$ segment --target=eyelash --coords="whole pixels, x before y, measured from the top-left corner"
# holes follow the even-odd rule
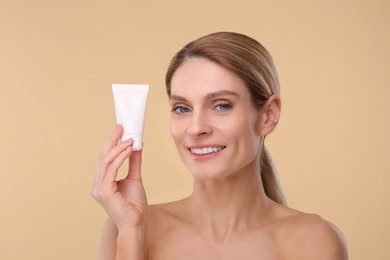
[[[224,112],[230,110],[233,106],[230,104],[226,103],[223,103],[215,105],[213,109],[214,109],[219,112]],[[188,107],[184,106],[174,106],[171,111],[172,112],[178,114],[182,114],[190,112],[190,109]],[[181,111],[184,110],[186,111]]]
[[[215,109],[222,112],[230,110],[232,107],[232,105],[227,103],[222,103],[217,105],[213,108]],[[224,108],[221,107],[226,107]]]
[[[189,111],[190,111],[189,108],[188,108],[184,106],[176,106],[172,108],[171,112],[178,114],[183,114]],[[179,111],[183,109],[184,109],[188,110],[185,112],[181,111]]]

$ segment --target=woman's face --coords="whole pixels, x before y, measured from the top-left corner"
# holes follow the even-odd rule
[[[224,177],[245,170],[249,167],[258,167],[259,154],[261,141],[260,131],[261,113],[252,105],[249,92],[241,79],[234,74],[213,62],[202,58],[189,58],[175,73],[171,82],[171,92],[170,103],[172,111],[170,124],[171,128],[171,133],[181,158],[194,176],[200,178],[213,178]]]

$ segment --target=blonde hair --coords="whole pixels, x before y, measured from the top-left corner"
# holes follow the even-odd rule
[[[171,81],[173,76],[176,71],[188,58],[195,57],[200,57],[212,61],[237,75],[244,82],[250,93],[252,102],[254,106],[259,108],[267,101],[269,97],[275,94],[280,95],[278,75],[271,56],[265,48],[257,41],[245,35],[231,32],[217,32],[202,37],[185,45],[172,59],[166,74],[166,90],[169,97],[171,94]],[[286,204],[286,200],[283,191],[279,182],[277,174],[271,158],[264,144],[261,153],[260,166],[261,164],[260,172],[264,190],[267,196],[274,201],[281,204]]]

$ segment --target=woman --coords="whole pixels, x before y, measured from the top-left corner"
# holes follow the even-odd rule
[[[343,236],[335,226],[316,215],[307,214],[288,208],[270,158],[264,146],[265,137],[272,132],[278,123],[281,106],[278,77],[271,57],[264,47],[253,39],[241,34],[226,32],[221,32],[205,36],[186,45],[173,58],[166,74],[167,95],[172,109],[170,123],[172,136],[181,157],[194,178],[193,192],[191,196],[182,200],[165,204],[148,206],[141,179],[141,152],[132,152],[132,141],[119,142],[123,129],[119,124],[104,147],[99,160],[91,193],[110,215],[104,229],[98,259],[237,259],[342,260],[347,259],[347,252]],[[117,170],[129,156],[129,173],[125,179],[116,182]]]

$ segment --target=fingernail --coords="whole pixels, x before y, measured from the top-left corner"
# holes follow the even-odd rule
[[[124,141],[126,143],[133,143],[133,139],[131,138]]]

